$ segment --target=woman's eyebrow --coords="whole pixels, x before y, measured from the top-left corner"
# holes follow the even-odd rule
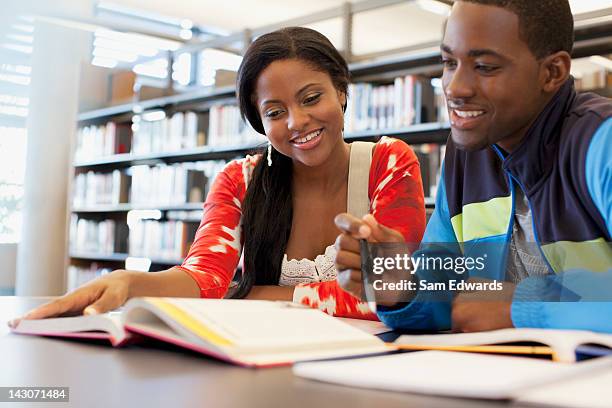
[[[309,83],[301,88],[296,92],[295,96],[298,96],[304,92],[309,88],[313,86],[319,85],[319,83]]]
[[[295,94],[296,97],[303,93],[309,88],[314,86],[321,85],[318,83],[309,83],[298,90]],[[260,107],[262,107],[268,104],[279,103],[281,103],[281,101],[277,99],[266,99],[260,103]]]

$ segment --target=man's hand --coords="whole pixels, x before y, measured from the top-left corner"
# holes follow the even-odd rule
[[[401,233],[378,223],[376,219],[370,214],[365,215],[362,220],[346,213],[342,213],[335,217],[335,224],[342,231],[336,240],[335,245],[337,252],[335,263],[338,271],[338,281],[341,287],[355,296],[361,298],[362,294],[361,259],[359,241],[361,239],[365,239],[369,242],[405,242]]]
[[[451,318],[452,322],[452,330],[455,332],[473,332],[493,330],[514,327],[511,318],[511,306],[515,287],[514,283],[504,282],[502,291],[484,291],[462,292],[457,295],[453,301]],[[470,278],[467,282],[490,282],[492,281],[480,278]]]

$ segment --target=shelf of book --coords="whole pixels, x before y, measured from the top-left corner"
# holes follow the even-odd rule
[[[132,211],[137,211],[158,210],[163,212],[176,211],[195,211],[202,210],[203,206],[203,203],[189,203],[184,205],[164,206],[166,205],[158,206],[153,205],[149,206],[134,206],[130,204],[106,205],[95,206],[89,207],[73,208],[71,212],[79,214],[101,214],[114,212],[117,213],[122,213]],[[428,196],[424,200],[426,207],[433,207],[435,204],[435,197]],[[191,219],[192,223],[195,220]]]
[[[103,262],[125,262],[129,258],[144,258],[150,260],[151,264],[160,265],[181,265],[184,260],[178,259],[151,258],[143,256],[133,256],[126,253],[111,253],[107,254],[97,253],[71,252],[70,257],[74,259]]]
[[[149,223],[159,222],[160,232],[164,223],[182,222],[190,225],[179,228],[192,229],[184,237],[194,231],[202,212],[203,200],[221,166],[184,168],[179,182],[182,203],[157,204],[166,192],[156,187],[152,193],[147,184],[162,185],[165,181],[157,175],[168,175],[172,167],[216,161],[222,163],[264,148],[266,140],[241,124],[235,100],[235,87],[229,86],[224,88],[192,90],[179,94],[84,112],[78,115],[78,126],[82,129],[90,127],[88,134],[93,142],[82,146],[73,164],[76,178],[92,175],[94,196],[79,188],[78,202],[72,201],[72,216],[95,224],[105,218],[113,218],[118,231],[127,229],[125,214],[135,210],[160,210],[162,218],[157,221],[142,221]],[[376,141],[383,135],[400,139],[411,145],[420,161],[428,216],[432,214],[445,143],[450,131],[439,80],[442,70],[439,49],[432,48],[372,61],[349,63],[353,82],[350,87],[345,136],[346,141]],[[612,52],[612,23],[581,27],[576,30],[575,57]],[[117,252],[106,255],[96,252],[86,252],[73,249],[69,257],[79,262],[110,262],[114,265],[124,263],[128,257],[127,253]],[[126,234],[114,235],[110,227],[102,225],[99,230],[110,235],[100,242],[106,250],[127,251]],[[609,95],[610,85],[609,78],[599,78],[595,83],[599,93]],[[178,259],[151,259],[154,269],[179,263]],[[118,180],[120,185],[109,188],[105,180],[97,180],[95,176],[114,173],[111,184]],[[189,195],[195,180],[206,184],[195,199]],[[145,115],[163,111],[162,119],[149,121]],[[99,145],[108,132],[113,136],[112,143]],[[183,242],[175,242],[183,251],[191,242],[183,237]],[[152,171],[143,175],[139,171],[148,166]],[[104,199],[98,202],[100,190]],[[194,172],[204,173],[194,178]],[[139,202],[131,202],[138,196]]]
[[[235,96],[235,86],[229,86],[221,88],[207,88],[164,97],[157,98],[119,105],[83,112],[78,115],[78,121],[83,122],[92,121],[132,113],[137,114],[150,109],[161,109],[176,105],[192,104],[200,102],[210,101]]]
[[[72,208],[72,213],[97,213],[120,212],[151,210],[168,211],[188,211],[201,210],[203,206],[202,201],[197,203],[191,203],[172,205],[153,205],[143,206],[133,205],[128,203],[112,205],[105,205],[82,207],[76,207]]]
[[[203,146],[187,150],[172,152],[144,154],[138,155],[127,153],[118,154],[87,161],[78,161],[74,163],[75,169],[94,169],[98,170],[123,168],[136,165],[164,163],[173,163],[225,159],[230,159],[266,147],[266,143],[251,143],[246,145],[216,146]],[[398,129],[377,129],[346,133],[344,139],[348,141],[363,140],[374,140],[379,138],[383,135],[400,139],[409,144],[415,144],[432,142],[437,143],[444,143],[450,131],[450,124],[434,122],[418,124]]]

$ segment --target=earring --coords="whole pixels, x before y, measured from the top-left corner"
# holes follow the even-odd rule
[[[270,142],[268,143],[267,154],[267,164],[270,168],[272,165],[272,146]]]

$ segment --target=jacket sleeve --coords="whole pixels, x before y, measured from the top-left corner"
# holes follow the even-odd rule
[[[396,329],[425,330],[445,330],[451,327],[451,310],[452,294],[447,291],[434,291],[418,290],[414,299],[406,305],[395,308],[389,308],[379,307],[377,313],[381,321],[390,327]],[[419,252],[413,255],[418,257],[420,253],[428,257],[447,256],[458,256],[458,247],[456,238],[450,220],[444,180],[444,171],[443,169],[437,193],[435,209],[428,223]],[[438,273],[419,269],[416,273],[417,281],[424,280],[431,282],[447,281],[449,278]]]
[[[425,228],[425,211],[422,185],[419,164],[415,154],[409,146],[403,142],[392,138],[383,137],[374,150],[370,172],[369,185],[370,211],[379,223],[401,232],[407,242],[420,242]],[[335,316],[377,320],[376,314],[371,311],[367,303],[345,291],[335,281],[298,285],[294,292],[294,301],[320,309]]]
[[[194,279],[200,288],[200,296],[204,298],[221,298],[226,294],[238,264],[242,247],[241,226],[241,203],[245,193],[244,172],[250,163],[251,157],[230,162],[217,176],[206,199],[203,217],[196,233],[194,241],[183,263],[180,267]]]
[[[590,330],[606,332],[612,332],[612,253],[612,247],[610,242],[603,238],[594,242],[587,243],[595,250],[592,256],[602,256],[606,258],[598,264],[610,265],[608,270],[575,269],[544,277],[530,277],[521,281],[516,288],[511,311],[513,324],[517,327],[529,327]],[[591,140],[587,153],[585,163],[586,169],[585,174],[589,195],[602,217],[608,230],[608,237],[612,236],[612,118],[608,118],[598,129]]]

